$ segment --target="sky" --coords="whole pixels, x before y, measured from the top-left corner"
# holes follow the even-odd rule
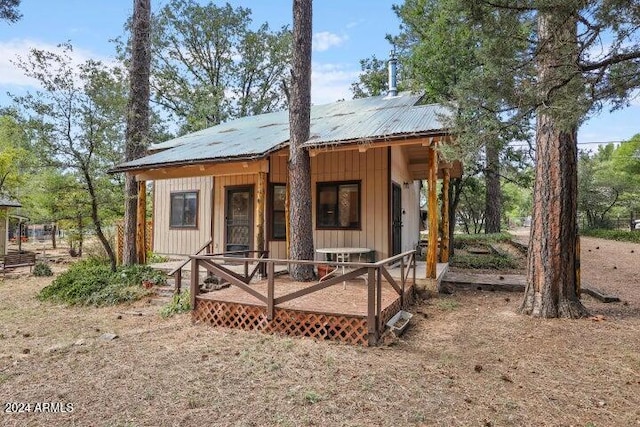
[[[24,16],[16,23],[0,22],[0,106],[8,105],[10,101],[6,92],[20,94],[33,89],[33,82],[24,76],[11,62],[17,55],[26,56],[30,48],[53,49],[57,44],[70,41],[74,47],[74,54],[79,62],[91,58],[109,62],[114,60],[115,49],[111,40],[123,34],[123,24],[132,13],[133,0],[23,0],[19,10]],[[375,54],[378,58],[388,58],[390,47],[385,38],[386,34],[398,35],[400,23],[391,6],[401,0],[316,0],[313,5],[312,103],[323,104],[353,97],[349,86],[356,80],[360,70],[359,60]],[[640,98],[635,98],[631,107],[612,113],[606,110],[591,118],[580,128],[578,138],[581,148],[593,148],[588,142],[603,142],[627,140],[640,131]],[[291,0],[229,0],[230,5],[251,8],[254,26],[267,22],[272,29],[291,24]],[[160,9],[169,0],[151,0],[152,11]]]

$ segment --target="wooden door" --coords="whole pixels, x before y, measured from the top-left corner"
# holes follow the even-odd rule
[[[392,256],[402,252],[402,192],[401,187],[393,182],[392,187]]]
[[[251,250],[253,239],[253,187],[229,187],[226,189],[225,232],[225,252],[236,251]]]

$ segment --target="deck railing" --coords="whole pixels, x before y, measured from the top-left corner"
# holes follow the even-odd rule
[[[368,339],[371,345],[376,342],[384,328],[381,317],[382,305],[382,279],[385,279],[400,297],[400,307],[404,307],[404,300],[410,274],[414,285],[416,274],[416,260],[415,249],[376,262],[340,262],[270,259],[265,257],[265,251],[244,251],[247,255],[252,254],[256,257],[241,260],[228,254],[198,255],[191,255],[191,305],[194,309],[199,291],[199,272],[201,268],[249,294],[265,305],[267,320],[272,320],[275,308],[284,303],[338,284],[358,278],[365,278],[367,285],[367,323]],[[276,276],[275,265],[300,264],[317,266],[322,264],[337,267],[332,276],[311,284],[308,287],[275,297],[274,293]],[[266,295],[251,287],[251,282],[258,270],[267,281],[267,290]],[[398,263],[400,267],[400,279],[395,279],[389,272],[389,266]],[[244,273],[238,273],[230,269],[230,265],[244,263]],[[249,264],[256,264],[250,273]],[[336,274],[344,267],[344,274]]]

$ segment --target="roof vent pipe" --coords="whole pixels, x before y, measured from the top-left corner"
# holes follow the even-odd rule
[[[388,91],[387,96],[391,97],[393,96],[397,96],[398,92],[397,85],[397,60],[395,52],[395,49],[393,49],[390,54],[390,58],[388,62]]]

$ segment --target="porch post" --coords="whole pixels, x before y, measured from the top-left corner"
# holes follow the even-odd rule
[[[428,149],[427,171],[428,189],[428,220],[429,224],[428,237],[428,245],[426,263],[426,279],[436,279],[438,240],[438,218],[437,191],[436,187],[437,183],[437,176],[438,156],[435,147],[435,142]]]
[[[258,174],[256,190],[255,225],[255,230],[254,247],[256,251],[261,251],[265,250],[265,206],[266,200],[267,172],[259,172]]]
[[[450,249],[449,232],[450,228],[449,217],[449,195],[450,173],[450,168],[446,166],[443,170],[442,202],[442,207],[441,211],[442,215],[442,232],[441,241],[440,262],[447,263],[449,260]]]

